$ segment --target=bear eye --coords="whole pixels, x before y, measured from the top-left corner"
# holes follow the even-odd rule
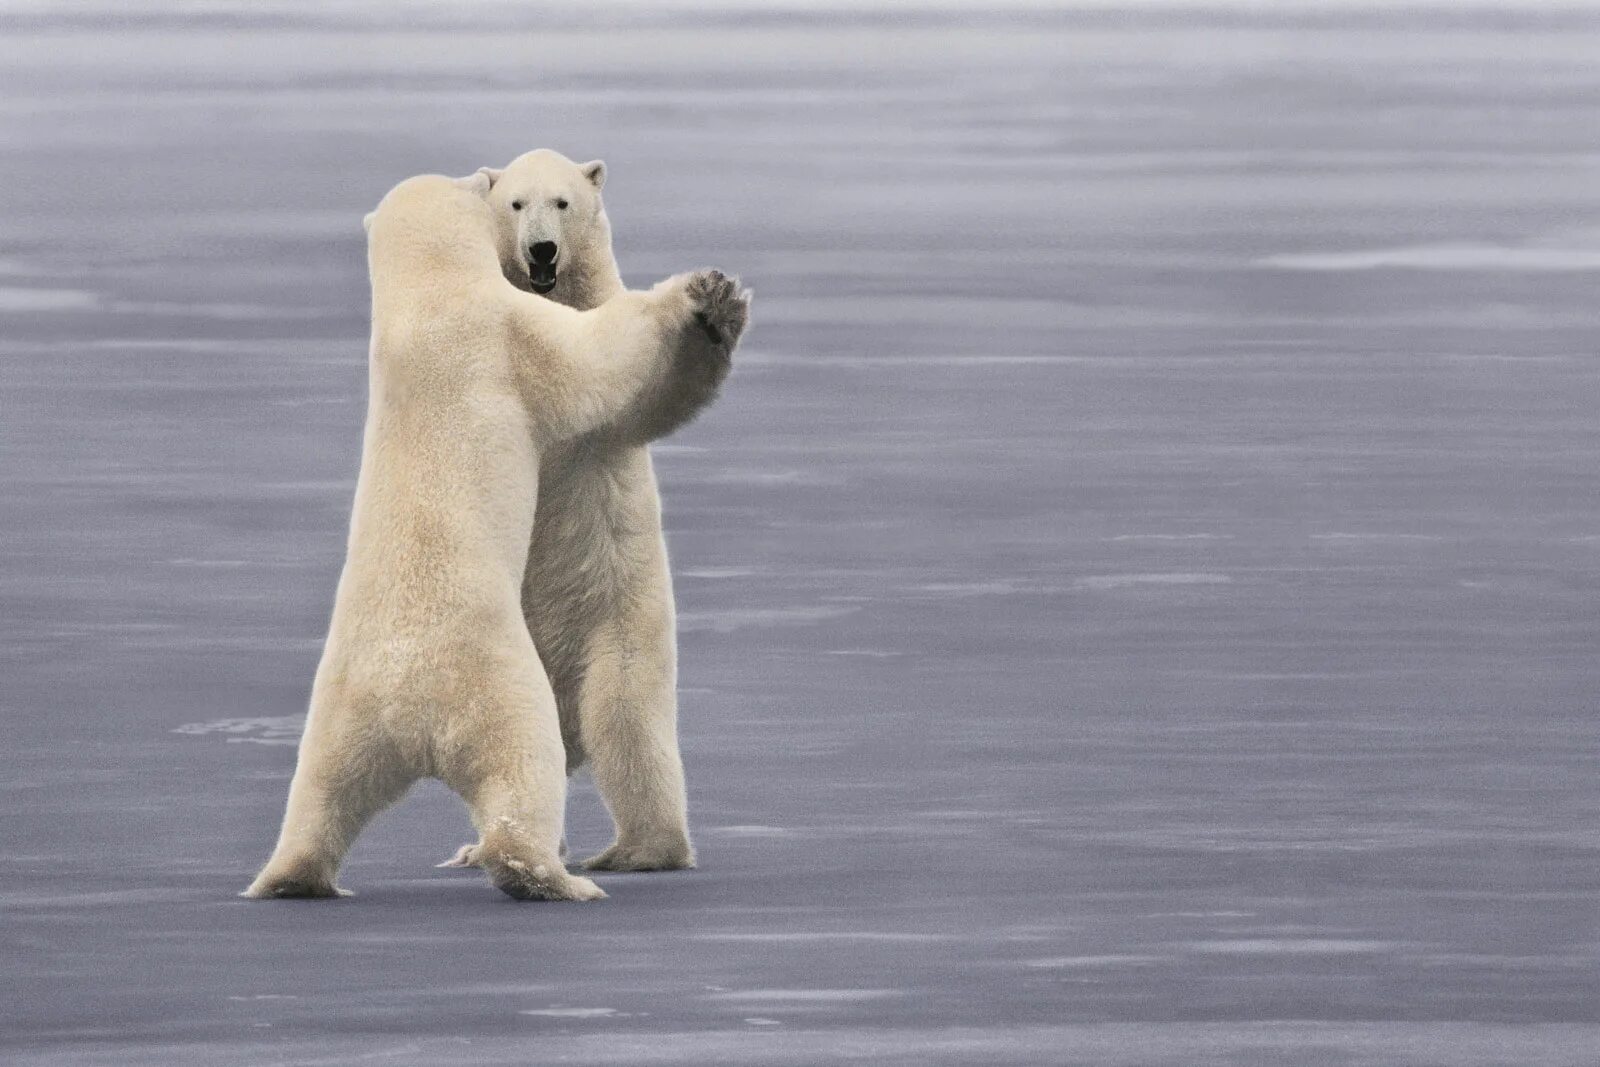
[[[569,206],[567,200],[563,198],[558,198],[555,203],[557,208],[564,211]]]
[[[523,202],[519,200],[511,203],[512,210],[519,211],[523,208]]]

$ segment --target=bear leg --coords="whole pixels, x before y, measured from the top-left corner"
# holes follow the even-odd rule
[[[364,746],[358,749],[342,748],[323,736],[308,733],[291,786],[283,824],[274,853],[242,896],[259,899],[286,898],[331,898],[350,895],[336,886],[337,870],[355,838],[372,817],[398,799],[410,785],[413,778],[401,770],[397,760]]]
[[[483,868],[496,888],[517,900],[591,901],[602,899],[607,895],[590,879],[568,873],[557,849],[542,840],[546,835],[536,832],[537,821],[527,818],[526,794],[522,790],[491,783],[481,790],[473,806],[473,814],[482,834],[480,844],[463,848],[469,855],[470,865]]]
[[[606,896],[591,880],[568,873],[559,853],[565,810],[565,761],[554,697],[540,671],[538,678],[524,677],[505,691],[527,695],[532,699],[477,709],[476,741],[453,751],[441,777],[467,802],[481,842],[463,848],[451,864],[482,867],[497,888],[516,899],[590,901]]]
[[[675,667],[670,606],[659,601],[652,605],[635,602],[614,625],[603,628],[591,647],[578,702],[580,728],[593,779],[616,825],[616,840],[610,847],[583,862],[584,869],[599,871],[651,871],[693,868],[696,858],[688,834],[686,788],[676,729]]]

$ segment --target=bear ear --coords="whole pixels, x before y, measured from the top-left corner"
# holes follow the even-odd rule
[[[490,189],[499,182],[504,173],[504,168],[499,168],[481,167],[476,173],[486,177]]]
[[[362,221],[364,231],[370,234],[371,228],[377,211],[366,213]]]
[[[455,186],[483,198],[487,198],[493,183],[487,168],[483,168],[473,174],[459,179],[455,179]]]
[[[596,190],[602,189],[605,182],[607,172],[605,162],[597,159],[581,165],[580,169]]]

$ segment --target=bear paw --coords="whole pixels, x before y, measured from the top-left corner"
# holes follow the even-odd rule
[[[695,857],[692,849],[686,841],[667,844],[654,843],[637,845],[615,843],[599,854],[584,861],[582,867],[592,871],[625,872],[659,871],[695,868]]]
[[[502,855],[493,855],[488,849],[479,849],[479,865],[485,869],[496,888],[518,900],[572,901],[584,902],[605,899],[606,893],[590,879],[569,874],[559,863],[528,860]]]
[[[251,899],[336,899],[351,896],[349,891],[341,889],[329,881],[322,879],[290,876],[281,878],[259,879],[239,896]]]
[[[741,290],[738,278],[729,277],[717,270],[707,269],[689,275],[686,290],[695,323],[711,343],[730,354],[747,325],[751,295],[750,290]]]

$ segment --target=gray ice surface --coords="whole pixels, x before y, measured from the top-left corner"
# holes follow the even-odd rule
[[[981,8],[602,9],[591,24],[505,4],[336,6],[237,2],[188,7],[3,5],[0,26],[0,1059],[9,1064],[521,1063],[1592,1064],[1600,1060],[1600,730],[1595,713],[1600,616],[1600,150],[1600,16],[1525,4],[1382,13],[1345,7]],[[701,870],[600,879],[612,898],[599,906],[514,905],[472,874],[432,869],[470,834],[462,809],[442,788],[420,788],[361,839],[344,874],[350,901],[262,904],[235,899],[272,842],[342,551],[363,413],[367,291],[360,217],[401,176],[499,163],[537,144],[607,161],[619,255],[633,284],[704,264],[739,272],[758,291],[754,326],[720,405],[658,450],[681,614],[683,728]],[[572,842],[581,856],[605,845],[608,822],[586,784],[572,800]]]

